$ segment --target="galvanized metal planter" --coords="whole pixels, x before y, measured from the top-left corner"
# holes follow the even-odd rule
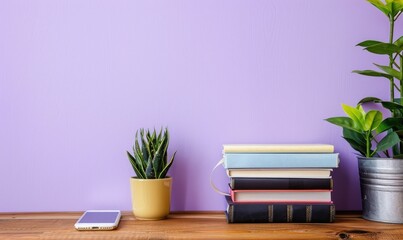
[[[371,158],[358,157],[362,201],[363,211],[363,218],[375,221],[391,223],[403,223],[403,159]]]

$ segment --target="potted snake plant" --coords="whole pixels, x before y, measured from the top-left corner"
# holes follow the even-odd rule
[[[357,106],[343,105],[343,109],[347,116],[328,118],[327,121],[343,128],[343,137],[358,154],[358,162],[363,212],[363,217],[369,220],[392,223],[403,223],[403,96],[403,37],[394,37],[395,22],[403,12],[403,0],[388,0],[384,2],[380,0],[367,0],[388,17],[390,27],[388,43],[376,40],[368,40],[357,44],[370,53],[387,56],[388,61],[387,65],[374,64],[380,70],[357,70],[352,72],[367,76],[386,78],[390,86],[390,98],[388,102],[375,97],[367,97],[359,101]],[[385,111],[387,116],[378,110],[364,110],[363,106],[368,103],[379,104]],[[398,96],[394,96],[397,91]]]
[[[142,129],[136,132],[135,141],[133,147],[133,153],[127,152],[128,158],[137,177],[131,177],[130,180],[133,213],[137,220],[157,220],[166,218],[170,211],[170,203],[172,183],[172,178],[166,174],[174,162],[176,151],[171,157],[168,162],[169,133],[167,128],[163,129],[157,133],[155,129],[153,131]]]

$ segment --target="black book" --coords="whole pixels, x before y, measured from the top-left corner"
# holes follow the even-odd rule
[[[227,218],[227,223],[288,223],[286,222],[295,223],[327,223],[334,222],[335,216],[335,208],[334,204],[314,204],[304,203],[306,204],[298,203],[294,204],[268,203],[234,203],[228,195],[226,198],[228,205],[225,213]]]
[[[330,190],[333,189],[333,180],[330,178],[231,178],[230,187],[235,190],[269,190],[288,189],[292,190],[313,189],[319,189],[323,190],[328,189]]]

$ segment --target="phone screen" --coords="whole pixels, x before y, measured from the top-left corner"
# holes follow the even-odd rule
[[[116,219],[117,218],[119,213],[117,212],[86,212],[84,216],[80,219],[79,223],[115,223]]]

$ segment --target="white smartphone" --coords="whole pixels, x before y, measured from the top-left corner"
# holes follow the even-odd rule
[[[121,217],[121,212],[118,210],[88,210],[82,215],[74,225],[77,230],[112,230],[117,228]]]

